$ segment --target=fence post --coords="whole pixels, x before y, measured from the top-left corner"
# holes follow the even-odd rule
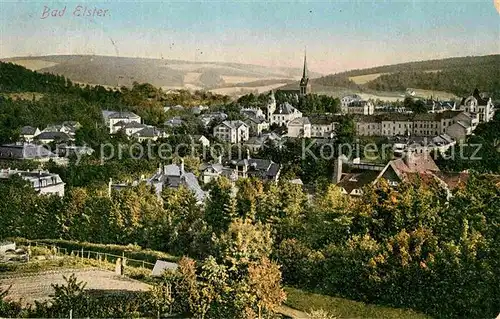
[[[84,255],[84,251],[82,247],[81,252],[81,257],[83,263]]]
[[[143,259],[142,264],[142,268],[145,268],[145,263]]]

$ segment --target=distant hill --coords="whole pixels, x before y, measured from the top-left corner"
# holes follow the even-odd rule
[[[302,70],[298,68],[288,68],[268,67],[256,65],[218,62],[197,62],[174,60],[84,55],[56,56],[21,57],[2,59],[2,61],[15,63],[36,71],[62,75],[74,82],[112,86],[131,86],[133,82],[144,83],[149,83],[157,87],[168,89],[186,88],[191,89],[215,89],[238,86],[253,86],[260,81],[279,83],[285,83],[300,78]],[[312,76],[321,76],[313,72]]]
[[[370,91],[403,92],[408,88],[449,92],[459,96],[471,93],[476,87],[483,91],[488,92],[493,96],[500,97],[500,55],[488,55],[486,56],[462,57],[405,63],[375,67],[373,68],[349,71],[317,78],[312,81],[312,85],[335,88],[341,87],[350,89],[354,91]]]

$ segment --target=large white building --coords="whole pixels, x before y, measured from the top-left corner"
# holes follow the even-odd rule
[[[225,121],[218,125],[214,127],[213,133],[214,137],[227,142],[232,143],[240,143],[245,141],[249,139],[249,126],[244,122],[240,120],[234,121]]]
[[[287,102],[284,103],[278,106],[271,116],[271,122],[270,120],[271,125],[276,124],[280,126],[287,126],[289,122],[297,118],[298,118],[302,117],[302,113],[290,104]]]
[[[310,120],[306,117],[300,117],[292,120],[288,123],[288,132],[287,136],[290,137],[300,137],[307,138],[311,137],[311,124]]]
[[[490,97],[486,98],[479,93],[478,89],[476,89],[470,97],[463,98],[459,106],[459,109],[470,113],[475,113],[478,115],[478,119],[480,123],[487,122],[493,120],[495,112],[494,106]]]
[[[128,123],[134,123],[141,124],[141,117],[131,112],[124,112],[110,111],[104,110],[102,112],[105,123],[109,129],[109,133],[112,134],[117,133],[121,129],[123,124]],[[122,125],[115,125],[119,123]]]
[[[374,114],[375,108],[374,104],[370,101],[363,100],[359,95],[353,94],[355,95],[344,96],[341,100],[341,109],[342,113],[347,114],[357,114],[370,115]]]
[[[64,196],[65,184],[61,179],[58,174],[53,174],[47,171],[38,170],[34,171],[27,171],[12,169],[0,169],[0,179],[7,179],[17,175],[23,179],[29,182],[34,189],[41,194],[57,195],[62,197]]]

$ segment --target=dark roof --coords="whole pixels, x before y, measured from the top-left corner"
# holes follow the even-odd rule
[[[37,128],[30,126],[25,126],[21,128],[21,135],[34,135],[37,129]]]
[[[32,159],[45,158],[56,157],[56,155],[45,148],[41,145],[31,144],[26,143],[21,145],[13,144],[0,145],[0,158],[25,159]]]
[[[148,127],[144,124],[143,124],[136,122],[125,122],[121,121],[117,123],[116,122],[115,126],[119,126],[125,129],[126,128],[146,128]]]
[[[108,118],[128,118],[126,119],[135,118],[139,118],[139,116],[131,112],[116,112],[109,114]]]
[[[160,133],[160,131],[154,127],[147,127],[135,133],[134,135],[141,137],[154,137],[159,135]]]
[[[344,175],[341,180],[337,185],[345,189],[348,194],[352,192],[352,190],[361,188],[375,181],[380,172],[372,170],[365,170],[367,171],[360,172],[348,173]]]
[[[261,117],[249,116],[245,119],[245,122],[249,121],[253,122],[257,124],[260,124],[265,122],[265,119]]]
[[[238,166],[247,166],[248,168],[247,174],[250,176],[255,176],[263,178],[273,178],[278,175],[280,169],[280,165],[270,160],[262,159],[242,159],[235,164]]]
[[[71,138],[67,133],[61,132],[43,132],[38,135],[35,138],[39,140],[52,140],[67,141],[71,140]]]
[[[286,102],[284,103],[279,105],[276,109],[273,114],[293,114],[295,110],[295,109],[290,103]]]
[[[320,115],[311,115],[310,114],[309,119],[312,125],[326,125],[330,124],[334,122],[339,122],[340,120],[340,116],[330,115],[324,115],[318,114]]]
[[[450,190],[453,190],[462,185],[466,184],[470,176],[468,172],[444,172],[440,171],[438,172],[434,172],[435,175],[447,185]]]

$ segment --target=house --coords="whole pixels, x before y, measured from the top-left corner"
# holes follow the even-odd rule
[[[161,196],[162,190],[165,188],[178,188],[183,186],[192,191],[197,200],[198,203],[203,202],[206,196],[205,192],[201,188],[196,177],[193,173],[184,171],[184,162],[182,161],[179,165],[175,164],[165,165],[163,168],[159,167],[156,173],[151,178],[147,179],[147,184],[153,186],[158,196]]]
[[[201,135],[190,135],[190,137],[195,144],[200,145],[203,147],[209,147],[210,145],[210,141],[205,136]]]
[[[66,143],[74,141],[74,138],[64,132],[47,132],[43,131],[35,137],[35,141],[36,141],[43,144],[48,144],[53,142],[58,143],[62,142]]]
[[[211,181],[215,180],[221,176],[223,176],[234,182],[238,179],[237,173],[233,168],[225,166],[219,161],[216,163],[203,163],[200,167],[201,176],[201,180],[206,184],[210,183]]]
[[[209,127],[210,123],[213,121],[221,122],[227,119],[228,115],[222,112],[214,112],[212,113],[208,113],[202,114],[198,117],[205,128]]]
[[[243,144],[253,153],[257,152],[261,149],[268,143],[270,142],[274,145],[279,144],[281,141],[281,136],[280,136],[274,132],[269,132],[271,133],[265,133],[259,136],[255,137],[251,137]]]
[[[116,124],[120,122],[127,123],[135,122],[141,124],[141,117],[131,112],[123,112],[111,111],[103,110],[102,112],[104,120],[106,125],[109,129],[109,134],[115,134],[122,127],[115,127]]]
[[[225,121],[218,125],[214,127],[213,134],[215,138],[231,143],[240,143],[248,140],[249,136],[249,126],[244,122],[240,120],[234,121]]]
[[[446,111],[452,111],[456,110],[457,106],[455,101],[441,101],[429,100],[431,101],[427,101],[428,112],[431,113],[438,113]]]
[[[477,113],[478,117],[479,123],[488,122],[494,119],[495,109],[491,97],[487,97],[483,94],[480,94],[478,89],[476,88],[471,96],[463,98],[460,103],[458,108],[466,112],[473,113]]]
[[[209,109],[209,107],[204,105],[198,105],[200,106],[195,106],[191,108],[191,112],[196,115],[202,114],[201,113],[201,112]]]
[[[310,122],[308,117],[300,117],[294,119],[289,122],[287,126],[288,128],[288,132],[287,136],[290,137],[297,137],[310,138],[311,136],[311,122]]]
[[[174,117],[164,122],[164,124],[166,127],[175,128],[181,127],[184,125],[184,121],[179,117]]]
[[[353,95],[348,95],[341,98],[341,108],[342,110],[346,110],[351,103],[357,101],[362,101],[362,97],[356,94],[351,94]],[[347,111],[343,111],[343,113],[347,113]]]
[[[129,122],[122,121],[115,123],[114,126],[115,133],[122,132],[127,136],[131,136],[143,129],[148,127],[147,125],[137,122]]]
[[[342,103],[341,109],[343,114],[357,114],[370,115],[374,114],[375,109],[374,105],[371,101],[367,101],[358,99],[353,99],[353,100],[346,104]]]
[[[259,108],[244,108],[240,110],[240,114],[241,114],[246,117],[257,117],[255,118],[261,117],[265,119],[265,115],[263,111]]]
[[[42,162],[49,161],[50,159],[57,160],[58,156],[50,151],[45,147],[41,145],[34,144],[28,143],[21,143],[17,144],[5,144],[0,146],[0,159],[15,160],[32,160]]]
[[[263,116],[248,116],[244,121],[249,127],[249,131],[251,135],[259,135],[265,130],[269,129],[269,123],[267,122]]]
[[[412,97],[416,96],[416,92],[412,89],[411,88],[407,88],[405,92],[405,95],[408,96]]]
[[[460,136],[464,134],[471,134],[477,125],[478,121],[475,114],[469,112],[459,111],[447,110],[437,113],[408,114],[400,113],[387,113],[376,115],[367,115],[355,114],[353,117],[356,127],[357,135],[362,136],[384,136],[389,137],[410,135],[431,137],[440,135],[445,133],[457,140],[461,140]],[[454,123],[461,123],[462,125],[458,126],[456,125],[449,129]],[[465,127],[464,131],[459,127]]]
[[[234,169],[236,173],[238,178],[255,177],[263,180],[272,181],[278,181],[281,169],[280,165],[270,160],[264,159],[260,159],[250,158],[250,154],[247,154],[247,158],[241,160],[228,162],[227,166]]]
[[[251,158],[249,152],[246,159],[238,160],[234,160],[226,161],[223,165],[221,157],[218,159],[217,163],[211,164],[203,164],[200,168],[202,180],[206,183],[223,176],[234,182],[240,178],[255,177],[267,181],[278,181],[281,169],[280,165],[270,160]]]
[[[436,179],[434,173],[439,172],[439,168],[428,153],[415,154],[411,152],[406,152],[404,157],[389,161],[386,165],[382,165],[369,163],[353,162],[349,163],[345,157],[336,159],[334,165],[334,183],[338,185],[344,194],[354,196],[359,196],[363,194],[363,187],[375,184],[382,178],[388,181],[389,185],[396,186],[400,183],[405,181],[409,181],[413,176],[412,174],[427,175],[433,179]],[[343,170],[344,163],[349,167],[349,171],[344,174]]]
[[[367,116],[358,114],[354,116],[354,120],[356,125],[356,134],[360,136],[382,136],[382,121],[378,117],[372,116]]]
[[[39,129],[35,127],[29,126],[25,126],[21,128],[20,135],[21,140],[28,143],[31,143],[35,137],[41,133]]]
[[[331,138],[334,136],[335,128],[340,119],[336,116],[318,115],[314,115],[309,117],[311,125],[311,137],[324,138]]]
[[[147,126],[134,133],[132,133],[132,137],[138,140],[138,142],[141,142],[149,140],[154,141],[158,140],[160,138],[165,138],[169,136],[164,131],[157,128],[153,126]]]
[[[57,151],[59,156],[64,157],[87,155],[90,155],[94,153],[94,149],[91,148],[86,146],[77,146],[71,145],[73,146],[65,145],[57,145]]]
[[[293,119],[302,117],[302,113],[295,108],[290,104],[290,103],[286,102],[277,107],[273,114],[271,115],[271,119],[270,123],[275,124],[281,126],[287,126],[288,123],[293,120]]]
[[[55,195],[62,197],[64,196],[65,183],[63,182],[58,174],[53,174],[46,171],[39,170],[35,171],[31,171],[27,170],[26,171],[13,169],[0,169],[0,180],[4,178],[4,180],[16,175],[20,176],[23,180],[28,181],[33,188],[40,194],[44,194]]]

